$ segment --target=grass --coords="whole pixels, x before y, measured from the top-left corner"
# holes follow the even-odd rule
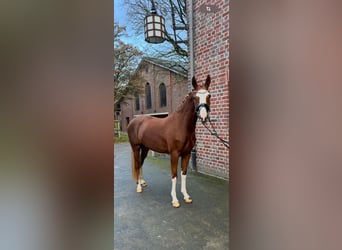
[[[126,134],[122,134],[121,133],[120,138],[117,136],[114,137],[114,142],[115,144],[120,143],[124,143],[129,141],[128,136]]]

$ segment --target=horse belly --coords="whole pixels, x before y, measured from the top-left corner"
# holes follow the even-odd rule
[[[142,144],[146,147],[156,152],[163,153],[168,153],[168,144],[162,129],[158,127],[156,127],[152,125],[140,130],[139,137]]]
[[[162,145],[154,143],[149,142],[147,143],[143,143],[143,145],[156,152],[161,153],[169,153],[169,151],[166,145]]]

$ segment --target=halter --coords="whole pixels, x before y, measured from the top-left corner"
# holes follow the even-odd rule
[[[212,122],[210,118],[210,106],[205,103],[201,103],[196,107],[195,101],[194,100],[195,111],[197,118],[200,117],[199,115],[201,108],[205,108],[207,112],[207,116],[204,122],[201,118],[201,122],[204,126],[209,132],[212,135],[219,139],[224,146],[229,149],[230,147],[229,142],[221,138],[216,131],[215,127],[214,127]],[[200,90],[198,91],[194,91],[195,93],[204,94],[209,93],[210,96],[210,92],[207,90]],[[210,124],[212,129],[209,128],[206,124],[206,123],[208,120]]]
[[[198,119],[200,116],[200,112],[202,108],[205,108],[207,113],[207,117],[206,117],[205,121],[202,121],[202,123],[207,121],[206,120],[209,120],[210,107],[206,103],[200,102],[200,104],[196,107],[195,101],[194,99],[195,112]],[[194,91],[194,93],[202,95],[207,94],[209,94],[210,97],[210,92],[207,90],[200,90],[198,91]],[[200,99],[201,102],[201,97],[199,97]]]

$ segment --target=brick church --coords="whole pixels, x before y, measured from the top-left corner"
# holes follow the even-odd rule
[[[124,99],[120,104],[120,114],[118,118],[121,122],[120,127],[125,132],[128,124],[135,116],[144,115],[149,115],[157,117],[165,117],[170,113],[176,110],[188,92],[187,81],[187,74],[186,69],[187,65],[176,64],[171,61],[158,59],[156,58],[144,57],[141,61],[137,69],[137,70],[142,76],[145,81],[141,83],[143,86],[144,92],[132,99]]]

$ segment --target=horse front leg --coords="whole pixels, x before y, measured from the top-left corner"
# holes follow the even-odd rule
[[[181,191],[184,197],[184,201],[187,203],[192,203],[192,199],[191,199],[189,194],[187,193],[186,184],[187,170],[188,164],[191,154],[187,154],[182,156],[181,165],[182,170],[181,179]]]
[[[172,206],[176,208],[180,207],[180,204],[177,198],[176,190],[177,176],[178,159],[179,157],[178,153],[172,153],[171,156],[171,165],[172,183],[171,193],[172,201]]]

